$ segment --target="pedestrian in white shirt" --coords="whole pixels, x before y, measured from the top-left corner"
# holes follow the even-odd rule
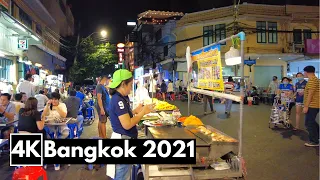
[[[157,84],[157,80],[158,76],[155,74],[152,80],[152,82],[150,82],[149,89],[150,97],[151,97],[155,98],[156,96]]]
[[[180,80],[178,78],[175,83],[175,91],[178,95],[179,93]]]
[[[47,96],[45,95],[44,94],[44,90],[40,90],[39,93],[40,94],[35,95],[35,97],[38,101],[38,103],[37,107],[38,111],[42,113],[44,109],[46,104],[49,100]]]
[[[190,83],[190,85],[189,83],[190,88],[194,88],[195,86],[194,87],[194,82],[192,78]],[[193,101],[195,96],[195,93],[194,92],[190,92],[191,96],[191,101]]]
[[[19,83],[16,90],[17,90],[17,93],[21,93],[22,92],[26,93],[27,97],[27,98],[32,97],[36,96],[35,95],[35,87],[32,83],[31,80],[32,82],[32,75],[30,74],[26,74],[25,76],[25,80],[23,82]]]
[[[13,88],[11,84],[9,84],[8,80],[5,79],[3,82],[2,86],[4,86],[0,89],[2,89],[1,93],[7,93],[11,95],[12,97],[13,93]]]

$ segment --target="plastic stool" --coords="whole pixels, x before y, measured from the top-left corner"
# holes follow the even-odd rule
[[[90,99],[88,103],[90,106],[94,106],[94,102],[91,98],[91,101]]]
[[[18,133],[18,126],[16,124],[14,127],[14,133]]]
[[[44,129],[47,135],[50,135],[48,136],[52,139],[54,139],[54,133],[50,131],[50,129],[46,126],[45,125]]]
[[[88,107],[90,108],[87,108],[87,117],[86,118],[90,119],[94,118],[94,109],[92,107]]]
[[[43,177],[43,180],[47,180],[47,174],[45,170],[41,167],[36,166],[34,167],[22,167],[15,170],[13,174],[12,180],[23,180],[21,179],[35,180],[40,179],[38,178]]]
[[[73,123],[71,124],[67,124],[68,128],[70,129],[68,139],[75,139],[73,138],[78,137],[78,127],[77,123]],[[76,134],[75,132],[76,130]]]

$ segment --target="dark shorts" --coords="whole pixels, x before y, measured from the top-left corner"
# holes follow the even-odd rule
[[[103,116],[101,115],[100,108],[96,108],[97,110],[98,115],[99,119],[99,122],[104,123],[106,123],[108,119],[109,115],[106,109],[105,111],[105,115]]]

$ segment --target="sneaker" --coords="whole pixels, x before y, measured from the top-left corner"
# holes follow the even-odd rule
[[[225,112],[226,116],[228,113],[229,112]]]
[[[319,146],[319,143],[310,142],[303,144],[308,147],[315,147]]]
[[[60,165],[54,165],[54,167],[55,171],[59,171],[60,169]]]
[[[212,110],[211,113],[216,113],[216,110]]]
[[[47,169],[47,165],[44,165],[43,168],[46,169]]]
[[[207,115],[207,112],[204,112],[204,115]]]

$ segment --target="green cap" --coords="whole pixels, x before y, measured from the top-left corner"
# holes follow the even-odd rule
[[[111,88],[115,88],[119,86],[119,83],[120,85],[122,81],[132,78],[132,73],[129,71],[125,69],[120,69],[116,71],[115,71],[112,78],[112,81],[109,86]]]

